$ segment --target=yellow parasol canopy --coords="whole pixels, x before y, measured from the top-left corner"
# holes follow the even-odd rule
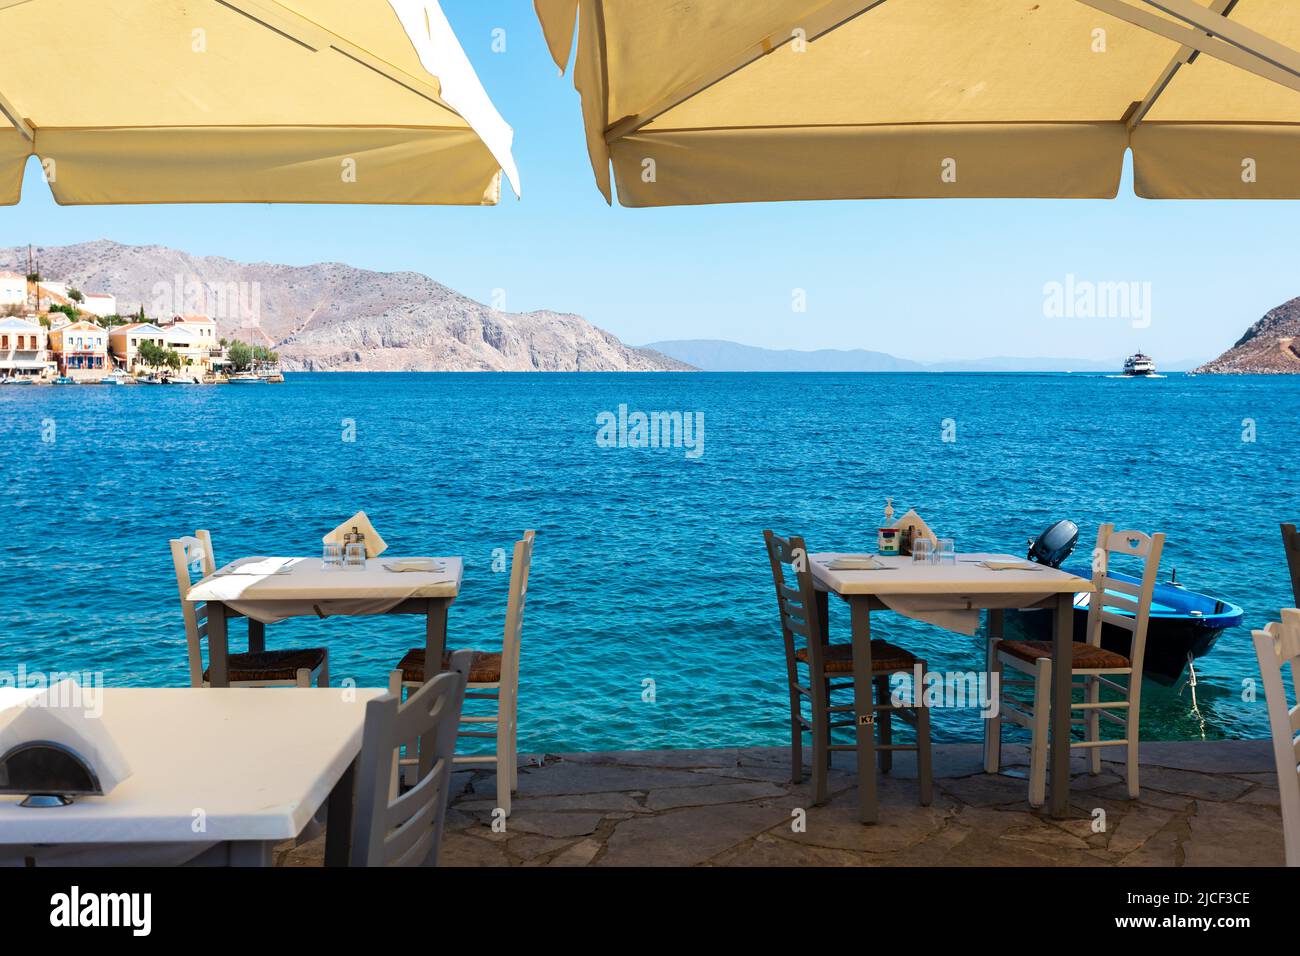
[[[1133,149],[1136,193],[1147,198],[1300,198],[1300,3],[1295,0],[666,0],[534,0],[549,47],[562,72],[572,59],[596,181],[609,200],[612,168],[621,204],[638,207],[727,202],[890,197],[1115,197],[1126,149]]]
[[[503,170],[518,193],[518,177],[510,152],[512,133],[486,96],[437,2],[430,0],[27,0],[0,0],[0,204],[16,204],[27,159],[37,154],[54,197],[60,204],[228,202],[495,204]]]

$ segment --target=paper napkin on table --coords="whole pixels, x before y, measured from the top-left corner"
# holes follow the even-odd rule
[[[85,687],[68,678],[46,688],[0,694],[0,755],[16,746],[37,741],[48,741],[71,749],[84,758],[96,775],[104,793],[108,794],[132,773],[128,762],[102,720],[104,703],[102,687]],[[0,767],[0,787],[12,786],[7,773]]]
[[[877,570],[884,569],[888,566],[882,564],[870,555],[862,556],[845,555],[832,558],[827,562],[826,567],[830,570]]]
[[[253,575],[257,576],[273,574],[292,574],[293,566],[299,559],[288,558],[251,557],[233,562],[214,573],[219,577],[233,575]]]
[[[366,558],[376,558],[387,549],[387,545],[375,530],[364,511],[359,512],[322,538],[322,543],[338,543],[341,548],[344,544],[344,536],[352,532],[354,528],[365,536]]]
[[[979,562],[979,566],[992,570],[1038,570],[1042,565],[1022,560],[986,560]]]
[[[435,560],[427,558],[405,558],[383,564],[384,568],[393,572],[440,572],[446,569],[445,562]]]

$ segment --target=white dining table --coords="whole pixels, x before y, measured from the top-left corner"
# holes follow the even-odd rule
[[[356,763],[361,749],[366,703],[386,692],[380,689],[304,688],[273,690],[249,688],[103,688],[101,719],[132,773],[105,796],[80,796],[64,807],[20,807],[21,796],[0,795],[0,858],[30,858],[38,865],[70,861],[93,866],[98,852],[106,862],[190,861],[210,865],[270,866],[274,845],[298,837],[328,800],[326,865],[347,865]],[[0,687],[0,708],[20,706],[28,691]]]
[[[324,568],[321,558],[255,556],[233,561],[192,585],[187,594],[187,601],[208,604],[209,682],[212,687],[229,687],[229,654],[228,619],[246,617],[249,623],[249,652],[265,650],[265,625],[294,617],[328,617],[385,614],[415,614],[426,616],[426,679],[436,676],[446,647],[447,609],[458,595],[463,575],[463,560],[458,557],[427,558],[440,568],[434,571],[391,571],[388,566],[414,560],[384,556],[369,559],[363,568]]]
[[[1060,819],[1069,815],[1070,700],[1074,594],[1095,591],[1093,582],[1054,568],[1033,564],[1004,553],[960,553],[949,563],[914,562],[910,556],[873,556],[881,568],[868,570],[832,570],[837,558],[864,556],[829,553],[809,554],[810,568],[819,591],[837,594],[850,605],[855,705],[860,726],[856,738],[859,785],[859,818],[866,824],[877,819],[876,753],[871,691],[872,678],[870,616],[872,611],[892,610],[922,619],[987,610],[991,613],[993,636],[1000,636],[1003,609],[1053,608],[1051,733],[1049,812]],[[983,563],[1014,563],[1023,567],[994,570]],[[991,745],[986,721],[986,752]]]

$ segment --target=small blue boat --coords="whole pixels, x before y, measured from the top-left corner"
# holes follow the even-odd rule
[[[1143,667],[1144,676],[1164,686],[1171,686],[1177,683],[1189,661],[1202,657],[1211,651],[1224,630],[1241,624],[1245,613],[1240,606],[1213,596],[1189,590],[1176,580],[1176,571],[1173,579],[1154,587]],[[1046,610],[1008,611],[1006,618],[1009,632],[1017,628],[1026,639],[1051,639],[1051,614]],[[1130,652],[1131,632],[1111,624],[1102,624],[1101,644],[1105,649],[1126,655]],[[1090,593],[1077,593],[1074,598],[1074,641],[1085,642]],[[1073,540],[1064,545],[1058,540],[1049,554],[1031,548],[1030,558],[1052,566],[1060,566],[1073,546]],[[1062,569],[1083,578],[1092,578],[1090,567],[1066,567]],[[1111,570],[1110,577],[1137,585],[1140,578]],[[1117,615],[1132,618],[1133,611],[1111,606],[1107,610]],[[1038,540],[1048,539],[1054,529],[1048,529]]]
[[[73,385],[77,384],[75,379],[68,376],[58,376],[53,380],[53,384],[58,385]]]

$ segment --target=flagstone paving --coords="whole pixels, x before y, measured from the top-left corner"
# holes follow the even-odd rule
[[[1107,759],[1099,776],[1088,775],[1082,758],[1076,758],[1071,820],[1056,821],[1027,805],[1026,749],[1006,745],[1003,773],[983,774],[979,744],[938,745],[935,749],[935,795],[929,808],[917,804],[915,763],[910,754],[897,754],[893,772],[880,778],[880,822],[873,826],[858,825],[852,754],[836,754],[828,805],[811,806],[811,782],[789,783],[788,751],[777,749],[684,750],[550,755],[522,758],[512,815],[494,829],[495,781],[492,771],[457,772],[440,861],[446,866],[963,866],[1281,866],[1284,858],[1278,795],[1269,741],[1149,742],[1141,746],[1142,798],[1129,801],[1121,762]],[[277,863],[287,866],[320,866],[324,838],[278,852]]]

